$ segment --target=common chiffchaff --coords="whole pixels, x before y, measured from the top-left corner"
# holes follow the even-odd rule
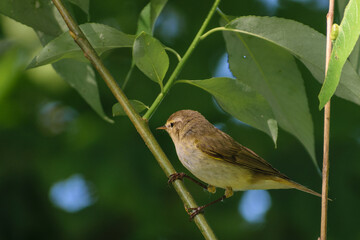
[[[199,112],[191,110],[181,110],[171,115],[164,126],[157,128],[167,130],[175,145],[177,154],[182,164],[194,175],[202,181],[208,184],[208,187],[183,173],[178,173],[170,176],[169,182],[187,177],[205,188],[210,192],[215,192],[216,186],[225,189],[225,195],[219,199],[209,204],[194,209],[190,214],[192,218],[206,207],[211,204],[232,196],[234,191],[240,191],[254,189],[286,189],[293,188],[318,196],[322,195],[293,181],[273,167],[266,161],[251,150],[243,146],[237,142],[230,136],[218,129],[203,117]]]

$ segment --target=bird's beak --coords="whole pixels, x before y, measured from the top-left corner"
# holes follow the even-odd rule
[[[166,130],[166,126],[162,126],[155,129],[159,130]]]

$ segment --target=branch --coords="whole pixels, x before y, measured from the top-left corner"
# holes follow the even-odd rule
[[[327,219],[328,197],[328,190],[329,168],[329,149],[330,127],[330,100],[325,104],[324,115],[324,132],[323,155],[323,159],[322,182],[322,191],[321,214],[321,225],[320,240],[326,240],[327,236]],[[329,0],[329,10],[327,16],[327,25],[326,48],[326,57],[325,76],[326,76],[330,59],[332,48],[331,36],[331,31],[333,23],[334,15],[334,0]]]
[[[168,176],[176,172],[168,159],[148,127],[147,121],[140,117],[133,108],[125,95],[117,84],[115,80],[110,73],[105,67],[94,49],[78,26],[65,8],[60,0],[52,0],[69,28],[69,33],[83,51],[85,55],[96,69],[120,104],[140,135],[143,139],[149,149],[152,153],[167,176]],[[197,207],[194,200],[181,181],[175,181],[173,185],[179,196],[187,207]],[[215,235],[202,214],[198,214],[194,219],[196,224],[206,239],[216,239]]]
[[[212,7],[203,23],[191,44],[181,60],[180,61],[169,78],[169,79],[166,83],[163,90],[157,97],[149,109],[144,115],[143,118],[148,120],[160,104],[163,99],[170,89],[183,67],[185,63],[188,59],[200,41],[201,40],[201,36],[205,30],[209,22],[217,8],[220,2],[220,0],[215,0],[215,1]]]

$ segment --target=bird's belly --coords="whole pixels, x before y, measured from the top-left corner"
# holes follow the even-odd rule
[[[252,173],[248,170],[235,165],[224,161],[211,158],[206,155],[202,152],[195,148],[186,148],[186,150],[177,148],[177,153],[180,160],[185,167],[194,175],[199,179],[204,182],[213,186],[223,188],[231,187],[235,190],[245,190],[249,189],[250,182],[252,178]]]
[[[231,163],[209,157],[204,153],[195,148],[188,148],[186,150],[177,148],[177,153],[180,160],[185,167],[195,176],[202,181],[213,186],[223,188],[231,187],[233,190],[238,191],[254,189],[270,189],[289,188],[289,186],[277,181],[271,176],[267,177],[263,176],[261,177],[254,175],[254,172],[250,170]]]

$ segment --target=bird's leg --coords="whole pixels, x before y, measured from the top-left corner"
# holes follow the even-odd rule
[[[185,177],[189,179],[203,188],[208,191],[213,193],[215,188],[209,185],[209,187],[206,185],[189,176],[182,172],[180,173],[175,173],[170,175],[168,181],[169,184],[173,182],[178,179],[181,180]]]
[[[202,206],[200,206],[196,208],[187,208],[186,210],[187,212],[190,216],[190,220],[191,220],[197,215],[200,213],[202,213],[205,208],[218,202],[222,201],[227,198],[229,198],[233,195],[233,191],[231,187],[227,187],[225,191],[225,193],[222,197]]]
[[[208,185],[207,187],[207,191],[213,194],[216,193],[216,187],[212,185]]]

